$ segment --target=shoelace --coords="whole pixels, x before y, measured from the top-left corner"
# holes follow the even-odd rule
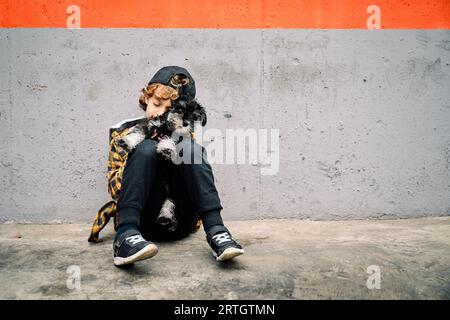
[[[221,243],[225,242],[231,241],[231,236],[226,232],[225,232],[213,236],[212,239],[219,243],[217,244],[223,244]]]
[[[140,235],[136,235],[128,237],[125,239],[134,245],[143,241],[147,241]]]

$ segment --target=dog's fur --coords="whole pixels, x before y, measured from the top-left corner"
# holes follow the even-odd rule
[[[156,147],[156,151],[164,160],[169,161],[176,155],[176,146],[180,141],[180,136],[183,139],[191,139],[191,135],[194,130],[194,124],[199,121],[203,127],[206,124],[207,118],[205,110],[195,99],[188,102],[182,98],[172,101],[172,107],[159,117],[155,117],[145,122],[139,123],[130,129],[128,134],[124,137],[118,140],[118,144],[129,152],[133,150],[137,145],[145,139],[155,136],[161,138]],[[166,191],[166,199],[161,209],[156,222],[167,227],[169,231],[174,231],[177,225],[177,221],[175,217],[175,205],[172,200],[168,181],[164,178],[163,184]]]

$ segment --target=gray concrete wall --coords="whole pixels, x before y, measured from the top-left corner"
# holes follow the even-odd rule
[[[1,29],[0,34],[0,135],[1,160],[0,165],[0,221],[90,221],[100,206],[109,200],[106,182],[109,126],[124,119],[144,115],[137,106],[139,91],[159,67],[166,65],[182,65],[190,70],[196,81],[199,101],[207,108],[209,117],[207,128],[280,128],[280,169],[276,176],[262,176],[257,165],[213,165],[226,219],[286,218],[334,219],[436,216],[450,214],[450,30],[421,31],[409,30],[255,30],[143,29]]]

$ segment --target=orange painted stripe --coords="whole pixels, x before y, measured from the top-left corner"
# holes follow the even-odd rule
[[[369,15],[366,11],[368,6],[374,4],[381,8],[381,29],[450,29],[450,0],[411,1],[407,0],[354,0],[244,0],[86,0],[0,0],[0,28],[28,27],[33,28],[66,28],[69,15],[65,12],[69,5],[77,5],[81,12],[81,28],[244,28],[309,28],[332,29],[367,29],[366,22]]]

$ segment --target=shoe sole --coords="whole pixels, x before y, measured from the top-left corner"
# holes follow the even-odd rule
[[[145,247],[136,253],[131,256],[125,258],[121,257],[114,257],[114,265],[119,266],[120,266],[133,263],[139,261],[143,260],[148,259],[154,256],[158,253],[158,249],[156,245],[154,244],[150,244]]]
[[[224,250],[224,252],[219,256],[217,256],[213,251],[213,255],[216,256],[216,260],[221,262],[229,260],[240,255],[244,254],[244,250],[243,249],[233,248],[228,248]]]

